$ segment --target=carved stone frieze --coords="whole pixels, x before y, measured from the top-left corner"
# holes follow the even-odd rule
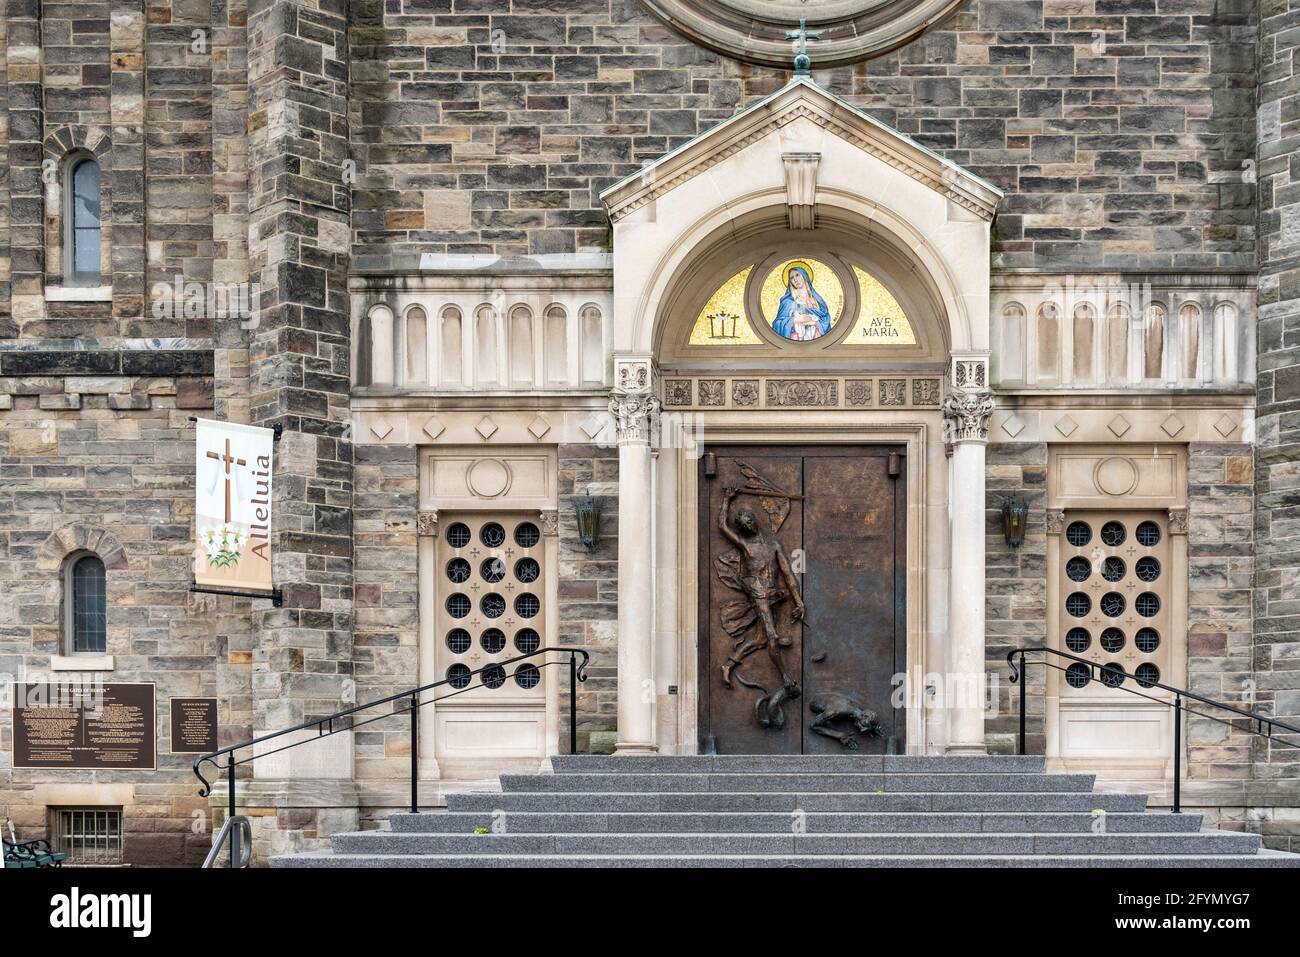
[[[709,407],[724,407],[726,402],[725,380],[715,379],[705,379],[699,381],[699,405]]]
[[[693,382],[688,379],[669,379],[664,382],[664,406],[669,407],[685,407],[693,404]]]
[[[834,407],[838,405],[838,382],[834,380],[795,380],[773,379],[767,381],[767,405],[778,407]]]

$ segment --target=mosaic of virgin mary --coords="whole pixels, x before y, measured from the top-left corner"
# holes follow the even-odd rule
[[[832,321],[829,309],[825,300],[815,287],[812,267],[802,261],[793,261],[786,266],[783,277],[785,292],[781,299],[772,327],[777,334],[792,341],[811,341],[826,335],[831,329]]]

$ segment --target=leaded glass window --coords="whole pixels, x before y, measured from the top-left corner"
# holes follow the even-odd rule
[[[106,650],[106,592],[105,569],[102,561],[94,555],[85,555],[75,560],[70,574],[71,596],[71,650],[73,654],[104,654]]]
[[[73,284],[92,285],[99,283],[101,274],[101,221],[100,166],[94,159],[78,158],[69,166],[68,187],[69,198],[67,231],[68,261],[68,278]]]

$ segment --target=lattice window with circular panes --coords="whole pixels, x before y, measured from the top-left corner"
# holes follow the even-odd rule
[[[1170,542],[1166,512],[1136,512],[1066,511],[1058,570],[1060,595],[1056,646],[1087,659],[1091,664],[1061,660],[1063,693],[1072,697],[1094,696],[1113,697],[1112,689],[1123,687],[1145,694],[1163,695],[1152,684],[1167,680],[1170,673]]]
[[[536,518],[525,514],[486,514],[464,513],[440,518],[441,533],[437,541],[436,592],[442,596],[437,605],[435,665],[438,677],[450,679],[452,688],[439,690],[439,699],[460,690],[451,700],[507,703],[511,700],[538,700],[542,694],[545,672],[541,655],[529,661],[506,663],[513,658],[536,651],[546,643],[544,604],[549,574],[541,532]]]

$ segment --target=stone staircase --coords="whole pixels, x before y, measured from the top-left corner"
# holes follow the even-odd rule
[[[331,851],[271,858],[274,867],[664,867],[778,866],[929,867],[1300,867],[1300,855],[1261,849],[1259,835],[1201,829],[1201,815],[1147,812],[1145,795],[1093,793],[1094,775],[1044,773],[1042,757],[800,756],[556,757],[553,774],[501,776],[502,791],[449,794],[447,812],[392,814],[389,829],[332,835]]]

